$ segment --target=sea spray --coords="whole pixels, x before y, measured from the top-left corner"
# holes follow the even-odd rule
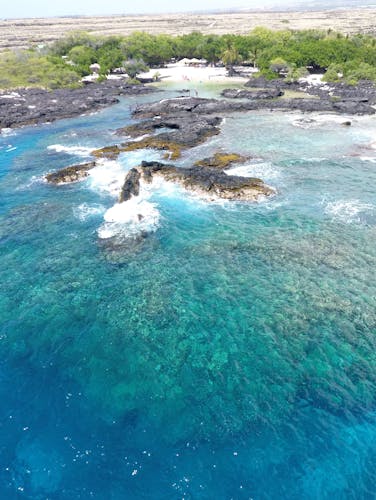
[[[104,214],[106,210],[105,206],[100,204],[95,204],[83,203],[78,206],[73,208],[73,212],[75,217],[76,217],[83,222],[92,217],[97,216]]]
[[[117,161],[105,160],[101,160],[97,162],[97,166],[90,171],[88,182],[89,187],[100,194],[109,194],[113,196],[118,196],[120,192],[126,173],[126,171],[121,163]]]
[[[161,216],[156,204],[152,203],[141,197],[135,197],[125,202],[116,204],[104,213],[104,222],[98,230],[98,236],[102,239],[106,239],[118,236],[124,238],[133,237],[141,234],[147,232],[147,233],[155,231],[159,225]]]
[[[260,178],[267,181],[276,179],[281,176],[281,171],[274,165],[270,162],[262,162],[255,162],[244,165],[233,167],[225,171],[226,175],[231,175],[243,177],[255,177]]]
[[[89,157],[93,149],[92,147],[78,146],[80,145],[74,146],[69,146],[58,144],[48,145],[47,148],[49,150],[54,151],[58,153],[63,153],[84,157]]]
[[[356,222],[360,223],[367,214],[372,214],[375,210],[375,206],[369,203],[365,203],[360,201],[361,200],[353,199],[348,200],[344,199],[343,200],[339,200],[327,202],[323,202],[325,207],[324,212],[328,215],[332,216],[334,220],[350,224]]]

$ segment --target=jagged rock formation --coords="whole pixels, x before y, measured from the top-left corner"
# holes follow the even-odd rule
[[[220,117],[212,116],[204,116],[181,112],[166,119],[159,116],[117,130],[117,135],[125,135],[133,137],[141,136],[147,134],[154,134],[137,141],[132,141],[118,145],[110,146],[93,151],[93,155],[98,158],[116,159],[121,152],[124,152],[148,148],[167,151],[165,158],[174,160],[180,157],[182,150],[196,146],[203,143],[209,138],[220,133],[219,125],[222,120]],[[155,135],[155,132],[162,129],[168,129],[168,131],[161,132]]]
[[[96,163],[94,161],[90,162],[81,164],[68,166],[55,172],[48,173],[45,177],[48,182],[56,185],[70,183],[79,181],[84,179],[89,175],[88,171],[96,166]]]
[[[156,177],[162,177],[164,180],[177,183],[189,191],[213,200],[219,198],[238,201],[256,201],[261,197],[275,194],[275,190],[268,186],[260,179],[227,175],[224,171],[217,168],[207,167],[190,167],[180,168],[170,164],[166,164],[159,162],[149,162],[143,161],[137,169],[132,169],[126,176],[119,201],[120,202],[130,199],[133,194],[139,192],[140,181],[151,182]]]

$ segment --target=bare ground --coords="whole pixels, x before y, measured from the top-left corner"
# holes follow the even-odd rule
[[[257,26],[263,26],[273,29],[331,29],[348,34],[365,33],[376,35],[376,9],[365,8],[306,12],[249,12],[199,15],[191,14],[178,14],[123,16],[89,17],[73,17],[0,20],[0,50],[25,47],[36,44],[41,44],[54,41],[67,33],[78,30],[87,31],[97,35],[127,35],[135,31],[143,31],[153,34],[164,33],[174,35],[189,33],[196,30],[206,34],[222,34],[226,33],[245,34]]]

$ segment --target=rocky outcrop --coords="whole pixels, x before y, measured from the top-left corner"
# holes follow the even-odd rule
[[[118,95],[137,95],[155,91],[155,89],[141,85],[129,85],[123,81],[115,80],[109,80],[101,83],[93,83],[77,89],[61,89],[50,91],[39,89],[19,89],[14,92],[0,92],[0,128],[18,127],[23,125],[36,124],[64,118],[68,118],[95,111],[119,102]]]
[[[125,135],[133,137],[146,134],[148,136],[136,141],[132,141],[118,145],[110,146],[93,151],[93,155],[98,158],[116,159],[121,152],[127,152],[142,149],[154,149],[166,151],[165,158],[172,160],[179,158],[183,150],[196,146],[204,142],[209,138],[220,133],[219,125],[223,119],[215,116],[204,116],[181,112],[167,119],[163,117],[159,116],[116,130],[117,135]],[[162,129],[168,129],[168,131],[155,133]]]
[[[226,100],[195,98],[177,98],[139,106],[134,112],[134,116],[140,118],[144,118],[156,115],[163,117],[173,114],[189,113],[193,115],[201,115],[220,114],[234,112],[240,112],[265,109],[272,110],[287,110],[285,111],[298,110],[304,112],[331,112],[347,114],[356,114],[360,115],[369,114],[375,114],[375,110],[369,103],[357,100],[345,99],[330,97],[324,99],[312,98],[284,98],[268,99]]]
[[[104,158],[110,160],[116,160],[121,152],[122,152],[122,147],[118,145],[113,145],[109,146],[106,146],[102,148],[95,150],[94,150],[90,153],[96,158],[101,159],[99,158]]]
[[[123,184],[119,198],[119,203],[127,201],[133,196],[138,196],[140,189],[140,181],[141,175],[138,169],[132,168],[128,173]]]
[[[376,104],[376,87],[374,83],[370,81],[361,81],[356,85],[349,85],[345,83],[324,83],[321,85],[314,85],[308,82],[291,82],[284,79],[267,80],[262,77],[253,77],[244,85],[261,92],[266,90],[275,92],[281,89],[288,91],[297,91],[317,97],[312,107],[316,105],[320,109],[314,109],[314,111],[321,111],[321,107],[328,107],[330,111],[338,113],[353,114],[374,114],[375,110],[371,107]]]
[[[278,88],[274,88],[261,90],[250,91],[242,89],[224,89],[221,93],[222,96],[228,98],[232,98],[236,99],[240,98],[247,99],[275,99],[284,95],[283,91],[277,87]]]
[[[194,97],[176,97],[178,98],[167,99],[138,106],[133,112],[134,117],[137,118],[163,117],[170,116],[177,117],[186,116],[189,112],[192,116],[195,114],[213,114],[217,110],[221,111],[216,104],[221,101],[214,99],[210,99]],[[215,110],[210,107],[210,104],[214,106]],[[226,100],[222,102],[226,105]]]
[[[227,153],[217,152],[211,157],[205,158],[196,162],[195,161],[195,166],[202,167],[208,167],[224,169],[228,168],[235,163],[243,163],[250,158],[243,156],[236,153]]]
[[[82,180],[89,175],[88,171],[96,166],[95,161],[91,162],[75,165],[68,166],[55,172],[51,172],[45,176],[47,182],[58,185],[63,184],[75,182]]]
[[[189,191],[213,200],[220,198],[229,200],[240,201],[257,201],[260,197],[269,196],[275,193],[274,189],[268,186],[260,179],[227,175],[224,171],[217,168],[207,167],[190,167],[180,168],[170,164],[166,164],[158,162],[149,162],[143,161],[141,165],[136,169],[132,169],[127,175],[122,190],[122,199],[126,200],[139,191],[139,184],[141,179],[146,182],[150,182],[156,177],[162,177],[164,180],[176,183],[180,185]],[[139,173],[139,177],[135,174],[135,170]]]
[[[285,86],[286,80],[282,79],[279,79],[269,80],[262,76],[256,77],[254,76],[248,80],[244,85],[246,87],[258,88],[259,89],[264,89],[268,88],[273,89],[277,87],[280,88]]]
[[[175,111],[173,105],[170,109],[170,100],[161,102],[163,109],[162,116],[155,116],[150,109],[149,114],[153,115],[153,119],[144,120],[136,124],[116,130],[117,135],[128,135],[132,137],[136,137],[145,134],[149,134],[158,133],[158,138],[162,140],[168,140],[187,147],[192,147],[200,143],[202,138],[211,135],[216,135],[219,131],[218,127],[222,121],[222,118],[215,116],[204,116],[201,114],[192,114],[189,110],[188,112],[183,110]],[[152,109],[155,104],[150,104]],[[165,129],[168,131],[158,132]],[[166,104],[166,107],[162,105]]]

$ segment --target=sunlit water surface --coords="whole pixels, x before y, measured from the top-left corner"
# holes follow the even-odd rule
[[[130,122],[130,110],[138,103],[162,97],[157,95],[128,99],[98,114],[3,133],[0,137],[0,293],[0,498],[9,499],[181,499],[359,499],[376,497],[376,149],[376,118],[352,117],[352,127],[343,127],[346,117],[263,112],[228,116],[222,126],[222,134],[185,153],[179,164],[188,165],[221,149],[251,156],[250,160],[233,171],[239,175],[259,176],[279,191],[275,197],[258,203],[207,203],[167,183],[150,186],[127,212],[115,205],[125,172],[143,159],[161,159],[159,152],[143,151],[123,154],[117,162],[103,162],[85,182],[56,187],[44,183],[43,174],[70,164],[85,161],[91,149],[116,142],[113,130]],[[131,210],[144,214],[140,228]],[[201,95],[214,94],[207,86],[200,89]]]

